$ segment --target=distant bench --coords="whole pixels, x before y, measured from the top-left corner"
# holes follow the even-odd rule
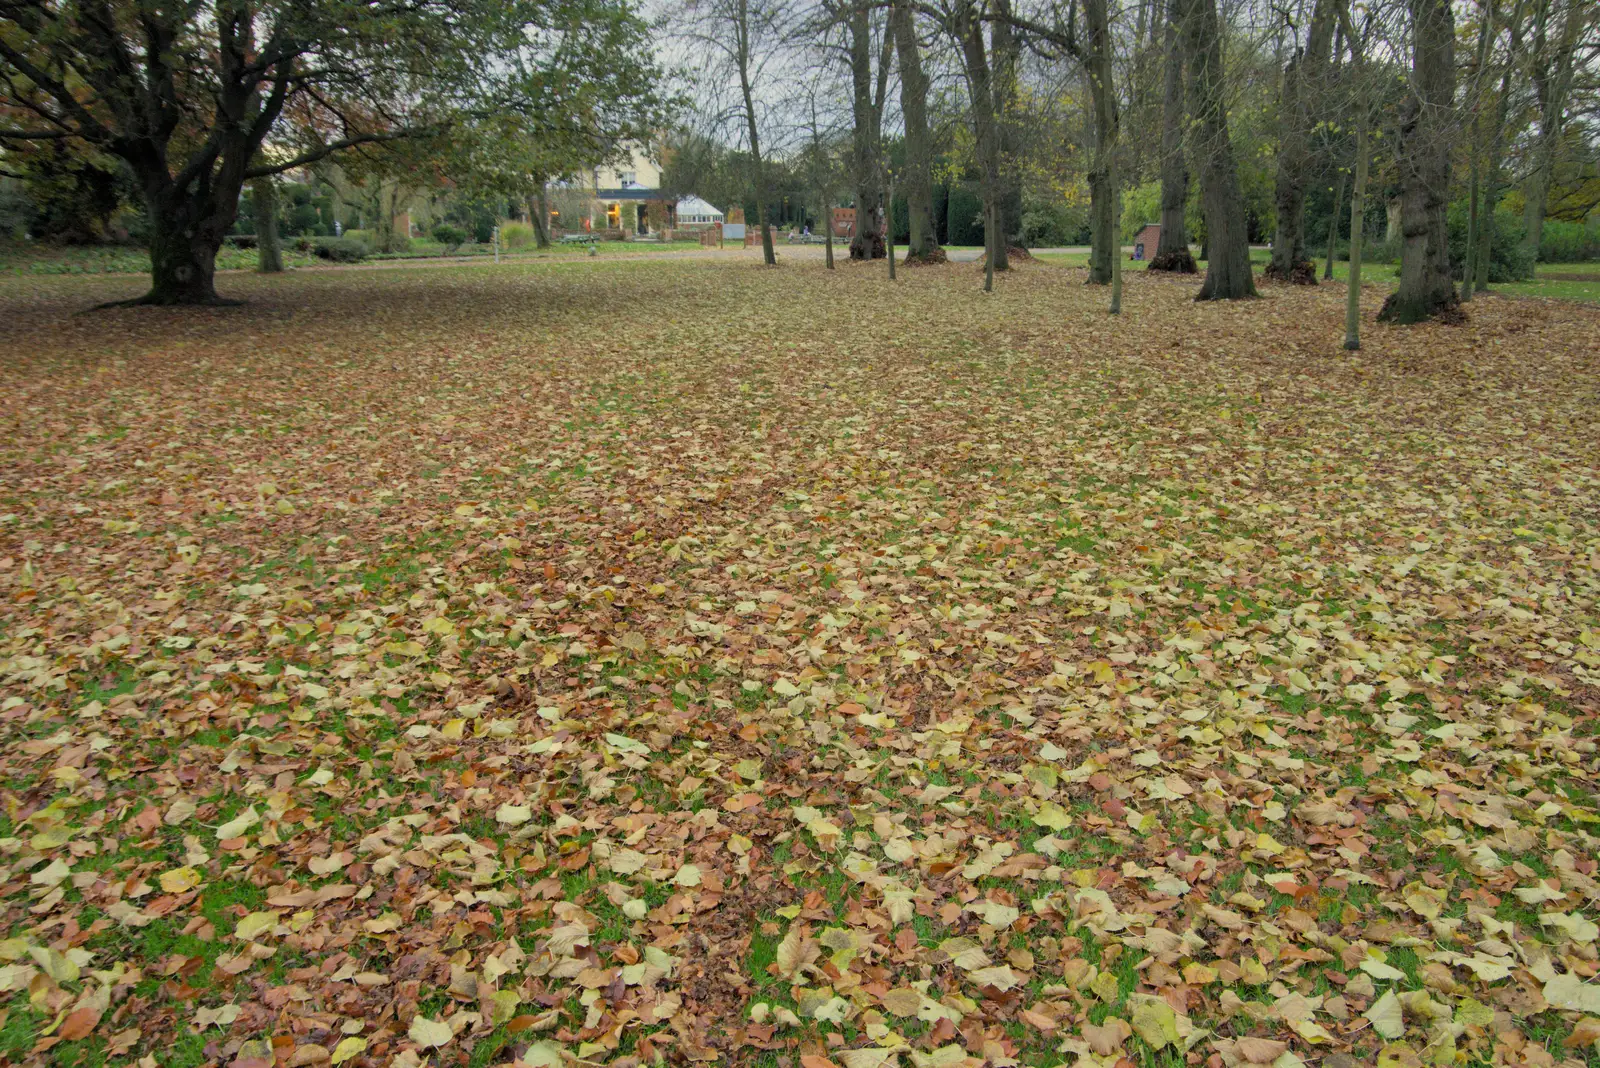
[[[565,244],[585,244],[592,245],[596,243],[598,239],[593,233],[569,233],[561,236],[560,243]]]

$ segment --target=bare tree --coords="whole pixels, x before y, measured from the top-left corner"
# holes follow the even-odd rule
[[[1573,85],[1579,41],[1585,28],[1600,15],[1600,6],[1589,0],[1535,0],[1533,41],[1530,68],[1537,108],[1538,131],[1533,140],[1531,164],[1525,188],[1525,244],[1536,252],[1539,248],[1552,177],[1566,124],[1568,104]]]
[[[1094,157],[1088,177],[1091,194],[1091,249],[1087,284],[1114,286],[1113,304],[1120,303],[1120,278],[1117,264],[1120,251],[1120,180],[1117,174],[1120,110],[1113,68],[1114,51],[1107,0],[1084,0],[1085,44],[1077,38],[1075,1],[1064,15],[1057,9],[1050,23],[1025,17],[1006,7],[996,8],[993,19],[1004,21],[1032,38],[1035,44],[1071,57],[1082,69],[1089,88],[1094,134]]]
[[[733,77],[738,83],[738,96],[731,106],[723,104],[717,91],[712,92],[708,117],[714,125],[731,124],[743,139],[751,156],[752,184],[756,202],[764,262],[770,266],[776,263],[769,213],[769,183],[761,136],[764,117],[759,106],[759,92],[767,63],[783,33],[781,10],[773,0],[687,0],[684,9],[686,39],[717,60],[712,76]]]
[[[1304,218],[1307,181],[1312,157],[1311,135],[1315,117],[1326,112],[1320,105],[1326,95],[1325,75],[1335,21],[1333,9],[1335,0],[1315,0],[1305,47],[1297,47],[1283,71],[1280,99],[1279,140],[1275,186],[1276,229],[1272,246],[1272,258],[1265,275],[1281,281],[1316,285],[1315,267],[1308,258]]]
[[[1379,320],[1412,323],[1450,313],[1460,305],[1450,270],[1446,213],[1451,174],[1451,142],[1457,130],[1455,116],[1454,19],[1450,0],[1410,0],[1413,67],[1407,94],[1401,106],[1399,140],[1396,149],[1401,188],[1403,243],[1399,286],[1380,310]]]
[[[1360,295],[1365,207],[1370,163],[1368,142],[1373,99],[1372,76],[1367,68],[1365,43],[1366,33],[1357,35],[1346,0],[1339,0],[1338,17],[1351,53],[1350,81],[1355,122],[1354,170],[1351,183],[1349,268],[1346,299],[1346,331],[1343,346],[1347,351],[1360,350]],[[1366,30],[1371,31],[1370,18]]]

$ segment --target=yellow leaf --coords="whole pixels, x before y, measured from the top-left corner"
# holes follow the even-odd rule
[[[349,1036],[340,1041],[333,1051],[330,1057],[330,1063],[336,1065],[348,1060],[364,1052],[367,1047],[367,1040],[359,1036]]]
[[[185,892],[199,885],[202,879],[201,873],[193,867],[184,866],[162,873],[159,878],[159,882],[163,891],[170,894],[177,894]]]
[[[407,1035],[423,1049],[442,1047],[448,1043],[455,1037],[449,1023],[430,1019],[419,1014],[414,1017]]]

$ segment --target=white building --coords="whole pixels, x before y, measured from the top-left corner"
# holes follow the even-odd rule
[[[707,227],[724,222],[724,213],[708,202],[692,194],[680,198],[676,204],[677,226],[687,228]]]

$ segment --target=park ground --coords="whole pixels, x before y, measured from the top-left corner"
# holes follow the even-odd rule
[[[64,1065],[640,1065],[695,1062],[770,1066],[1597,1065],[1600,776],[1600,309],[1569,301],[1484,299],[1461,326],[1374,324],[1382,286],[1366,292],[1363,352],[1343,352],[1343,288],[1265,288],[1261,301],[1196,306],[1193,282],[1131,275],[1120,319],[1075,268],[1026,264],[984,295],[972,263],[922,269],[761,267],[739,254],[224,276],[219,288],[249,304],[225,309],[84,309],[141,290],[135,275],[0,278],[0,1062]]]

